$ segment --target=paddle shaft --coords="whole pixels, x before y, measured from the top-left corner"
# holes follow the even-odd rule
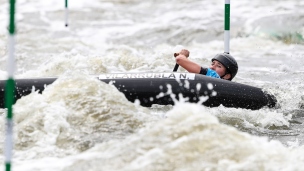
[[[179,64],[176,63],[175,68],[174,66],[173,72],[176,72],[178,69],[179,68]],[[179,54],[180,53],[174,53],[174,57],[177,57]]]
[[[179,66],[180,65],[176,63],[175,68],[174,66],[173,72],[176,72],[178,70]]]

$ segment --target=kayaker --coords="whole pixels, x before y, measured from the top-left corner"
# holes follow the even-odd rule
[[[174,55],[176,60],[177,65],[178,64],[188,71],[188,72],[200,74],[216,78],[219,78],[231,81],[235,76],[237,73],[238,69],[238,65],[235,59],[230,55],[226,53],[222,53],[218,54],[211,60],[212,62],[209,68],[205,68],[196,63],[191,61],[188,58],[190,53],[187,49],[182,49],[179,53],[175,53]]]

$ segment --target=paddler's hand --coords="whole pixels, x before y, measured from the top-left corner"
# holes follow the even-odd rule
[[[176,57],[180,55],[183,55],[188,58],[190,53],[188,50],[184,49],[183,49],[178,53],[174,53],[174,57]]]

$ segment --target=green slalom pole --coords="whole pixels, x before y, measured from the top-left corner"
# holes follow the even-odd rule
[[[14,100],[14,94],[15,84],[14,77],[15,63],[14,54],[15,40],[14,36],[15,32],[15,0],[10,0],[10,11],[9,26],[8,55],[8,79],[5,86],[5,106],[7,109],[7,120],[6,129],[5,150],[5,169],[6,171],[10,171],[11,170],[11,166],[13,147],[13,108],[12,108]]]
[[[68,27],[68,0],[65,0],[65,26]]]
[[[225,12],[224,23],[224,42],[225,40],[224,45],[225,53],[229,54],[230,44],[230,0],[225,0],[225,7],[224,14]]]

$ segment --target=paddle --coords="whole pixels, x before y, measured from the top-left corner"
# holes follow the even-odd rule
[[[178,70],[179,66],[180,65],[176,63],[175,68],[174,66],[173,72],[176,72]]]
[[[173,72],[176,72],[178,70],[179,66],[180,65],[176,63],[175,68],[174,66]],[[178,56],[180,54],[178,53],[174,53],[174,57]]]

